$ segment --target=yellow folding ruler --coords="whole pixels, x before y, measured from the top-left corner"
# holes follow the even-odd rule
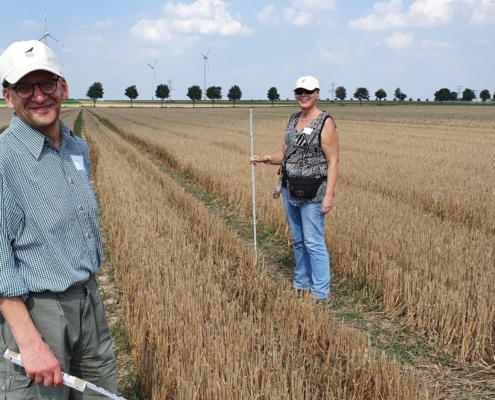
[[[90,389],[106,396],[112,399],[119,400],[126,400],[126,399],[110,392],[89,382],[83,380],[74,376],[62,372],[63,380],[64,385],[75,389],[81,392],[84,392],[86,388],[90,388]],[[8,349],[4,352],[4,358],[5,358],[18,365],[23,366],[21,359],[21,355]]]

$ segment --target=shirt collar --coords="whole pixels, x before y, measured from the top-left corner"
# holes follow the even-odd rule
[[[10,125],[10,128],[13,134],[27,149],[31,153],[35,159],[39,158],[48,138],[19,119],[14,112]],[[71,130],[61,121],[59,121],[61,140],[61,149],[63,144],[69,136],[74,136]]]

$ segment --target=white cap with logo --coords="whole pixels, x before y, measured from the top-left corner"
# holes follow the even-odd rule
[[[47,46],[43,43],[37,40],[15,42],[6,49],[0,57],[0,76],[2,85],[6,81],[11,84],[15,84],[24,76],[34,71],[41,70],[51,72],[58,76],[63,77],[62,73],[60,69],[60,65],[54,52]]]
[[[319,89],[319,83],[317,79],[311,76],[301,76],[297,81],[294,90],[301,88],[309,90]]]

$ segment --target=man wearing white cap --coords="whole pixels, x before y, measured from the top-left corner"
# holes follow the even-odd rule
[[[98,225],[98,209],[90,181],[90,165],[88,149],[84,141],[74,136],[70,129],[59,120],[61,101],[68,98],[69,89],[54,52],[38,40],[12,43],[0,57],[0,78],[7,107],[15,111],[10,125],[0,137],[0,350],[2,354],[8,348],[21,354],[24,369],[9,362],[0,356],[0,397],[8,400],[49,399],[95,399],[101,397],[88,391],[81,393],[62,385],[62,371],[89,381],[112,392],[117,392],[116,364],[109,331],[95,277],[102,260],[102,245]]]

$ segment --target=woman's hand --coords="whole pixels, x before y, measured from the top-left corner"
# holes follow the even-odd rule
[[[255,155],[250,158],[250,162],[253,164],[259,163],[270,164],[272,160],[271,156],[267,155],[261,156]]]
[[[321,211],[322,215],[325,215],[331,211],[333,207],[333,194],[325,194],[321,204]]]

